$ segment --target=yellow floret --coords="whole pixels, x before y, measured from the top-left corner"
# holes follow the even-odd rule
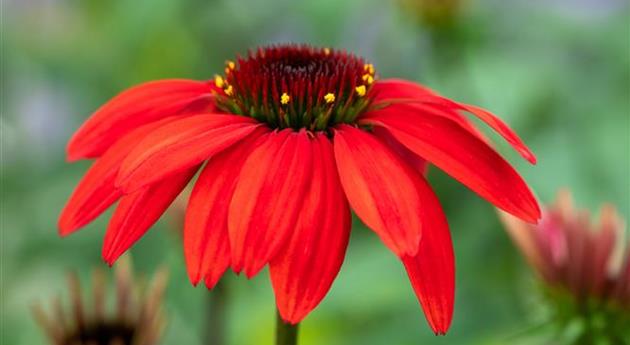
[[[326,103],[333,103],[335,100],[335,95],[332,93],[327,93],[324,97]]]
[[[281,97],[280,102],[281,100],[281,104],[285,105],[289,103],[290,99],[290,97],[286,92],[282,94]]]
[[[374,79],[372,75],[368,74],[364,74],[362,77],[363,81],[364,81],[369,85],[371,85],[373,83]]]
[[[215,75],[214,81],[216,86],[222,89],[225,84],[224,79],[219,75]]]
[[[355,90],[358,95],[359,96],[361,97],[365,95],[367,90],[365,85],[361,85],[356,87],[355,86]]]
[[[374,75],[375,71],[373,64],[365,64],[364,67],[364,71],[370,74],[370,75]]]

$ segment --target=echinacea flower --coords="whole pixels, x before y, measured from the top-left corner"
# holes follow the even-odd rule
[[[625,223],[612,205],[606,204],[601,208],[600,219],[594,223],[588,211],[574,208],[570,193],[565,189],[558,193],[556,202],[543,209],[542,217],[539,225],[527,224],[512,216],[503,212],[499,213],[507,231],[543,283],[546,300],[551,307],[548,325],[552,326],[551,336],[568,344],[627,344],[630,340],[628,329],[630,322],[630,248],[625,236]],[[571,334],[571,340],[567,340],[567,333]]]
[[[40,305],[36,305],[33,310],[35,318],[44,331],[52,345],[153,345],[157,344],[164,327],[165,321],[161,307],[161,301],[166,286],[167,276],[166,271],[161,270],[153,278],[149,287],[140,294],[138,284],[134,282],[130,264],[130,260],[122,260],[121,265],[118,265],[115,274],[115,289],[116,295],[114,311],[109,311],[106,301],[107,289],[105,274],[99,270],[94,270],[92,278],[91,303],[85,303],[83,294],[78,276],[74,274],[69,274],[68,283],[70,294],[71,308],[64,308],[60,298],[54,299],[52,313],[46,313]]]
[[[602,207],[599,222],[593,223],[588,211],[574,208],[571,196],[567,190],[559,192],[556,202],[543,210],[543,215],[539,224],[535,225],[525,223],[505,213],[500,214],[506,229],[529,263],[548,285],[569,291],[578,303],[586,303],[593,298],[616,304],[630,310],[630,256],[627,242],[624,236],[625,224],[612,205],[607,204]]]
[[[268,264],[279,313],[286,322],[296,324],[321,302],[337,275],[345,255],[351,224],[350,208],[401,259],[430,324],[436,333],[446,333],[452,318],[454,294],[454,260],[447,220],[435,195],[424,177],[425,161],[434,164],[495,205],[528,222],[536,222],[540,213],[536,199],[516,171],[491,147],[483,136],[458,112],[469,111],[491,126],[533,164],[536,159],[522,141],[500,120],[483,109],[451,101],[422,86],[402,80],[379,80],[371,63],[344,51],[297,45],[263,47],[226,65],[225,74],[209,81],[165,80],[132,87],[104,105],[75,133],[68,146],[68,159],[98,158],[75,191],[58,222],[63,236],[92,221],[115,201],[119,201],[104,238],[103,257],[110,264],[144,234],[201,168],[187,206],[184,234],[184,249],[189,277],[194,285],[203,280],[211,289],[228,268],[252,277]]]

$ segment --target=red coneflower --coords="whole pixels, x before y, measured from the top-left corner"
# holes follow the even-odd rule
[[[558,193],[557,201],[544,209],[543,216],[538,225],[527,224],[505,213],[500,214],[506,229],[530,264],[544,280],[547,284],[570,292],[576,302],[585,304],[594,298],[605,302],[609,301],[630,311],[630,249],[624,237],[625,223],[612,205],[606,204],[602,208],[599,222],[593,224],[589,211],[574,208],[571,195],[566,189]]]
[[[225,74],[210,81],[168,80],[147,83],[127,90],[104,105],[75,133],[68,146],[68,159],[98,158],[73,194],[58,223],[64,236],[87,224],[120,198],[106,233],[102,257],[111,264],[148,230],[205,162],[191,195],[185,219],[184,248],[189,276],[194,285],[202,280],[211,289],[228,267],[251,278],[268,264],[279,311],[285,322],[298,323],[323,299],[341,267],[351,227],[350,207],[403,262],[429,322],[435,333],[446,333],[451,321],[454,295],[454,258],[447,222],[436,196],[423,176],[425,161],[437,166],[498,207],[526,221],[535,223],[541,214],[536,199],[519,175],[458,112],[467,110],[487,123],[533,164],[536,159],[519,138],[497,117],[479,108],[451,101],[420,85],[401,80],[378,80],[373,66],[357,56],[341,51],[294,45],[263,47],[226,65]]]
[[[630,334],[627,329],[630,324],[630,246],[625,236],[625,223],[612,205],[606,203],[601,209],[599,221],[593,222],[589,211],[575,208],[569,191],[563,190],[558,193],[556,202],[543,208],[542,218],[538,225],[528,224],[501,211],[500,215],[507,231],[532,267],[542,279],[546,300],[551,308],[550,319],[546,324],[553,327],[551,335],[555,337],[553,343],[560,340],[568,344],[630,344]],[[568,339],[568,335],[572,336],[573,340]]]

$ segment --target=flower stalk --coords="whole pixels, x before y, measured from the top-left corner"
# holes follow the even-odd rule
[[[219,282],[213,289],[206,294],[206,326],[204,332],[204,343],[210,345],[226,345],[227,312],[227,298],[229,298],[227,288],[227,281],[224,280]]]
[[[297,343],[299,324],[293,324],[287,323],[281,318],[279,311],[276,314],[276,345],[296,345]]]

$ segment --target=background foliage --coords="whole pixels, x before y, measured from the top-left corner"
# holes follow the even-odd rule
[[[225,60],[258,45],[276,42],[305,42],[355,51],[372,61],[382,77],[401,77],[424,83],[449,97],[489,108],[516,129],[539,157],[539,165],[530,167],[498,139],[499,149],[515,164],[543,202],[550,201],[560,185],[572,188],[578,204],[594,209],[603,201],[615,202],[626,219],[630,214],[630,61],[630,22],[628,3],[622,0],[464,0],[457,17],[422,22],[417,11],[396,1],[366,0],[271,1],[217,0],[136,0],[132,1],[64,0],[4,0],[2,71],[2,286],[1,343],[27,345],[44,343],[29,313],[29,306],[64,292],[65,271],[78,270],[87,281],[90,268],[101,265],[100,248],[107,215],[66,240],[56,235],[56,216],[89,163],[67,164],[64,160],[64,146],[70,135],[89,114],[118,91],[146,80],[174,77],[204,79],[221,70]],[[375,235],[356,222],[345,264],[328,297],[302,325],[301,344],[503,344],[518,338],[540,319],[531,275],[498,223],[493,208],[436,169],[429,175],[450,219],[457,257],[457,300],[453,327],[448,336],[437,338],[429,331],[400,264],[381,244]],[[169,321],[164,344],[201,344],[205,289],[191,287],[186,276],[178,233],[179,213],[168,214],[132,251],[137,271],[149,274],[162,264],[170,268],[171,277],[166,304]],[[229,344],[271,343],[273,327],[273,296],[265,273],[250,281],[229,275]]]

